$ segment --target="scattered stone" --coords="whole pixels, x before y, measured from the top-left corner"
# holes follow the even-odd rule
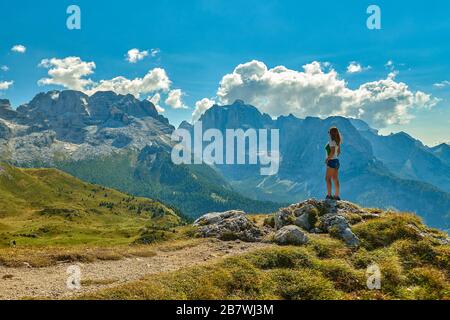
[[[259,228],[256,224],[249,219],[243,211],[232,210],[230,211],[219,213],[210,213],[201,217],[194,222],[194,226],[199,227],[198,234],[203,237],[214,237],[225,241],[240,240],[248,242],[259,242],[265,234],[264,228]]]
[[[302,245],[307,243],[308,242],[308,238],[304,232],[298,227],[293,225],[288,225],[290,226],[285,226],[276,232],[274,236],[274,240],[277,244],[282,245]]]
[[[436,234],[429,232],[420,230],[418,227],[412,224],[409,224],[408,227],[412,229],[423,239],[427,239],[440,245],[449,245],[450,243],[450,238],[445,236],[444,234]]]

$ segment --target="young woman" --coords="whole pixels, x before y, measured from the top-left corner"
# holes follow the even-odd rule
[[[326,145],[327,157],[325,162],[327,166],[326,175],[327,194],[326,199],[329,200],[341,200],[340,197],[339,171],[340,165],[339,158],[341,151],[341,147],[342,139],[339,131],[336,127],[332,127],[329,131],[329,143]],[[332,182],[334,182],[335,190],[334,197],[332,194]]]

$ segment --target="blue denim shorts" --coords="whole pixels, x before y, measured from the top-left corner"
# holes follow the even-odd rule
[[[332,159],[328,161],[327,166],[330,168],[334,169],[339,170],[340,166],[340,164],[339,159]]]

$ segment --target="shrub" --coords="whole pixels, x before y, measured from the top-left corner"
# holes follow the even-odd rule
[[[395,256],[391,256],[393,257],[376,262],[380,268],[381,274],[381,288],[382,292],[396,296],[401,296],[401,288],[406,282],[406,278],[399,258]]]
[[[319,263],[319,269],[326,278],[333,281],[335,288],[343,291],[348,293],[353,291],[357,291],[365,288],[365,277],[364,272],[358,271],[352,268],[352,266],[344,260],[333,259],[331,260],[324,260]]]
[[[315,262],[315,258],[306,248],[300,247],[283,247],[285,248],[280,248],[262,249],[247,255],[248,261],[258,268],[263,269],[288,268],[308,267],[312,267]]]
[[[418,226],[423,227],[423,226],[420,220],[417,216],[409,214],[404,214],[390,213],[381,218],[368,221],[362,224],[355,225],[353,228],[353,232],[362,240],[362,245],[369,250],[390,246],[395,241],[403,239],[417,241],[421,239],[421,235],[419,233],[418,228],[413,228]]]
[[[231,268],[221,269],[229,275],[225,284],[226,291],[229,295],[233,295],[237,297],[249,297],[257,298],[263,292],[264,276],[262,272],[260,271],[247,261],[243,259],[238,259]]]
[[[418,286],[413,289],[415,299],[424,299],[428,300],[443,299],[450,300],[450,286],[448,282],[444,273],[436,269],[427,267],[428,268],[415,268],[408,272],[408,282],[413,285]]]
[[[165,231],[159,230],[144,230],[146,231],[142,232],[140,236],[136,239],[134,243],[137,244],[150,244],[158,242],[167,240],[170,236]]]
[[[319,258],[339,258],[348,256],[351,250],[342,243],[344,242],[325,236],[320,235],[318,236],[311,236],[308,246],[312,248],[312,249]]]
[[[420,267],[429,264],[437,264],[436,257],[437,259],[437,254],[433,247],[431,243],[427,241],[420,241],[416,242],[408,240],[399,240],[393,244],[393,249],[398,253],[402,260],[403,265],[408,268]]]
[[[343,298],[343,295],[333,287],[333,283],[329,280],[323,277],[319,272],[311,270],[293,270],[277,269],[270,271],[269,275],[275,284],[275,293],[284,299],[291,300],[331,300]]]

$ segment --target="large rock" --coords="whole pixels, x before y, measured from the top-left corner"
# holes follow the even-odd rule
[[[319,216],[322,205],[319,201],[312,199],[296,204],[294,204],[286,208],[280,209],[275,215],[275,226],[277,230],[287,225],[296,225],[301,228],[309,231],[314,228]]]
[[[352,221],[360,221],[364,219],[378,216],[352,203],[344,201],[336,201],[330,200],[322,201],[311,199],[300,203],[294,204],[286,208],[281,209],[274,215],[275,229],[280,230],[287,226],[295,226],[307,231],[316,233],[321,232],[329,233],[345,242],[348,246],[355,247],[359,245],[359,240],[351,230],[349,219]]]
[[[308,238],[304,232],[298,227],[293,225],[288,225],[290,226],[285,226],[283,227],[275,233],[274,238],[274,242],[280,245],[302,245],[307,243],[308,242]]]
[[[320,223],[319,228],[326,231],[332,235],[344,241],[348,246],[353,247],[358,247],[360,242],[357,236],[351,231],[350,226],[347,220],[344,216],[330,213],[325,215],[320,218]]]
[[[203,237],[214,237],[223,240],[237,240],[237,239],[248,242],[256,242],[261,241],[266,232],[263,228],[259,228],[256,224],[249,220],[245,213],[246,212],[233,210],[219,213],[210,213],[201,217],[194,222],[194,226],[198,227],[198,234]]]

